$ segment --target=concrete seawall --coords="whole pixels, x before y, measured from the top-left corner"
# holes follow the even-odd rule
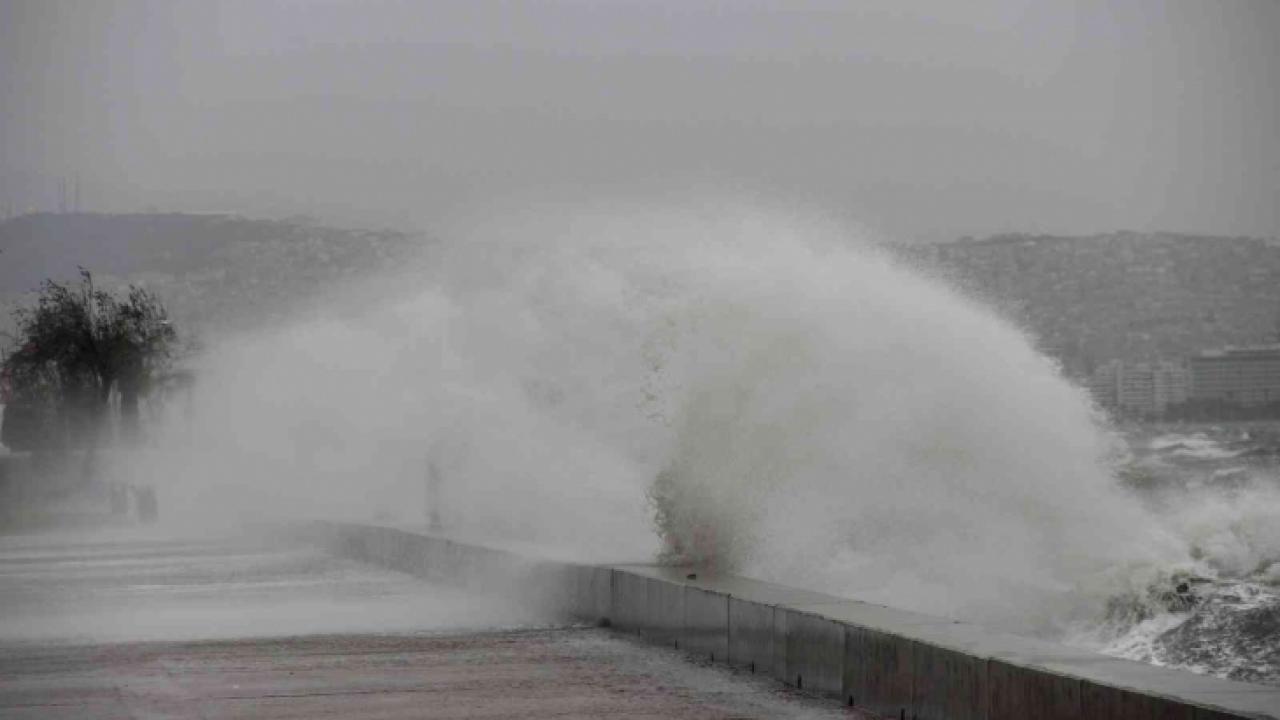
[[[302,534],[336,553],[421,576],[461,583],[481,591],[510,592],[577,620],[600,623],[719,662],[770,675],[781,681],[892,718],[921,720],[1128,719],[1221,720],[1227,718],[1280,718],[1280,688],[1233,682],[1114,658],[968,624],[734,576],[699,577],[680,569],[651,565],[585,565],[543,560],[439,536],[375,526],[326,523],[309,526]]]

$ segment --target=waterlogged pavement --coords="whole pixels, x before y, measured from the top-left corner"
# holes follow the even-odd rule
[[[853,718],[834,703],[803,696],[766,679],[690,662],[678,652],[647,646],[600,629],[569,628],[435,636],[349,635],[286,639],[0,649],[0,716],[52,718],[424,718],[589,717],[668,718]]]
[[[402,632],[495,627],[524,627],[546,623],[534,610],[504,598],[474,597],[454,588],[427,584],[411,576],[329,556],[311,548],[276,544],[251,534],[230,537],[168,536],[152,530],[126,528],[114,531],[0,537],[0,641],[99,642],[233,638],[348,632]]]
[[[601,629],[553,627],[516,599],[469,596],[461,591],[302,549],[265,545],[250,538],[177,540],[126,530],[115,534],[0,537],[0,718],[425,718],[572,717],[684,718],[869,717],[786,688],[768,679],[702,662]]]

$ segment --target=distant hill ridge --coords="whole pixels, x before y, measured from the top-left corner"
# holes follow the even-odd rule
[[[1045,350],[1061,359],[1068,370],[1081,375],[1107,359],[1175,359],[1209,348],[1274,342],[1280,332],[1280,240],[1259,238],[1198,236],[1184,234],[1120,232],[1086,237],[1031,235],[1007,235],[901,248],[900,252],[913,262],[946,277],[969,292],[994,302],[1030,330]]]
[[[328,227],[306,219],[262,220],[227,214],[142,213],[129,214],[45,213],[20,216],[0,224],[0,330],[6,329],[11,309],[47,278],[73,280],[81,266],[90,270],[104,287],[138,282],[158,292],[179,322],[199,326],[226,324],[251,315],[259,320],[285,311],[290,305],[331,287],[339,281],[392,267],[418,243],[418,238],[395,230],[359,230]]]
[[[1120,232],[1086,237],[1009,234],[947,243],[893,247],[908,262],[943,276],[970,293],[994,303],[1035,335],[1039,344],[1073,373],[1084,374],[1108,359],[1176,358],[1214,347],[1275,342],[1280,335],[1280,241],[1271,239]],[[399,231],[344,229],[321,225],[307,219],[261,220],[230,214],[141,213],[135,214],[39,214],[22,216],[0,223],[0,332],[7,328],[10,310],[46,278],[74,279],[79,265],[91,269],[103,284],[142,283],[160,293],[181,323],[213,326],[248,314],[256,319],[277,315],[344,280],[395,268],[423,239]]]

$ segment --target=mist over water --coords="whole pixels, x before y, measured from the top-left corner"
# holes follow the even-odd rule
[[[363,302],[336,304],[288,327],[217,343],[204,359],[190,417],[173,417],[137,474],[155,479],[169,521],[187,526],[259,519],[340,517],[423,526],[427,510],[427,477],[437,474],[443,523],[451,531],[500,541],[533,543],[584,560],[648,560],[657,555],[708,562],[721,569],[923,611],[1042,631],[1059,628],[1190,560],[1183,545],[1114,481],[1110,458],[1117,444],[1081,390],[1068,384],[1015,327],[980,305],[894,262],[847,228],[795,212],[722,203],[705,205],[550,207],[455,224],[404,281],[364,289]]]

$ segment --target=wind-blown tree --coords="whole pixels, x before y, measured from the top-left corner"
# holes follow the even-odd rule
[[[137,434],[139,399],[168,367],[176,334],[158,297],[142,288],[131,287],[122,299],[94,287],[92,275],[82,268],[79,286],[45,280],[35,306],[14,311],[17,328],[16,344],[0,365],[7,397],[7,406],[0,441],[16,449],[42,450],[68,446],[93,446],[108,415],[112,393],[118,393],[123,430],[132,437]]]

